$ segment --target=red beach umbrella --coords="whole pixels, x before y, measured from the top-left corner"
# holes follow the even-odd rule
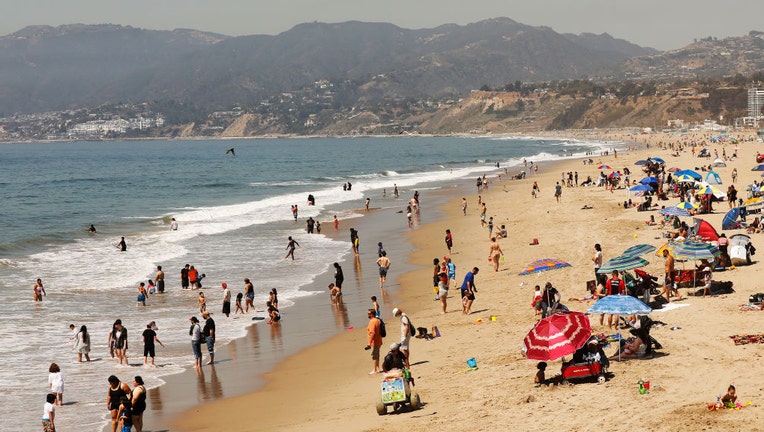
[[[538,322],[523,340],[526,351],[526,357],[533,360],[550,361],[572,354],[584,345],[591,335],[591,326],[588,316],[580,312],[559,312]]]

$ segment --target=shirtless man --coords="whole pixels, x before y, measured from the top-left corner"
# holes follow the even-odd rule
[[[256,311],[253,303],[254,297],[254,287],[249,278],[244,278],[245,288],[245,299],[246,297],[245,313],[248,313],[250,306],[252,307],[253,311]]]
[[[489,248],[489,260],[491,260],[493,264],[494,270],[496,272],[498,272],[500,258],[503,254],[503,252],[495,237],[491,237],[491,242]]]
[[[157,272],[155,276],[155,279],[158,293],[164,293],[165,286],[164,282],[164,278],[165,276],[161,266],[157,266]]]
[[[667,249],[663,249],[663,255],[665,259],[664,267],[666,276],[665,276],[663,289],[661,294],[664,295],[668,303],[671,300],[669,299],[671,291],[674,291],[678,297],[678,300],[682,300],[682,296],[674,286],[674,266],[675,264],[673,255],[672,257]]]
[[[386,256],[386,251],[382,250],[380,256],[376,262],[379,267],[379,274],[380,288],[382,289],[386,280],[387,273],[389,268],[391,264],[391,260]]]

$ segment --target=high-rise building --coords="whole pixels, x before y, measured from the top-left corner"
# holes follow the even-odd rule
[[[762,118],[762,107],[764,107],[764,89],[753,86],[748,88],[748,116],[753,118],[757,120]]]

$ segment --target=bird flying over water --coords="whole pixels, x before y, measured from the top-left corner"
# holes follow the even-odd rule
[[[233,148],[231,148],[226,151],[226,154],[232,154],[234,158],[235,156],[235,149]]]

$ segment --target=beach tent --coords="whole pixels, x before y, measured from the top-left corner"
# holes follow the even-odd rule
[[[717,232],[712,225],[708,222],[704,220],[695,218],[694,220],[695,224],[691,229],[691,234],[700,238],[705,241],[711,241],[715,242],[718,241],[719,236]]]
[[[725,167],[727,166],[725,162],[722,159],[718,158],[713,161],[712,166],[717,167]]]
[[[750,254],[750,236],[743,234],[737,234],[730,237],[728,249],[732,265],[738,266],[743,265],[747,265],[751,263]]]
[[[722,230],[727,230],[736,229],[740,227],[740,223],[736,221],[740,215],[740,210],[737,206],[727,212],[723,219],[722,226]]]
[[[721,185],[722,183],[721,176],[720,178],[719,174],[713,171],[709,171],[706,176],[706,182],[710,185]]]

